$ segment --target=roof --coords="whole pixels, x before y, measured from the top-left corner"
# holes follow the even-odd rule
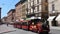
[[[15,6],[18,6],[21,2],[20,0]]]
[[[27,0],[21,0],[14,6],[18,6],[18,5],[23,3]]]
[[[14,13],[15,9],[11,9],[7,14],[11,12],[12,10]]]

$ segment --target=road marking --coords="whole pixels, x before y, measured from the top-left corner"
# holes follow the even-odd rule
[[[8,33],[16,31],[17,30],[13,30],[13,31],[4,32],[0,33],[1,34]]]

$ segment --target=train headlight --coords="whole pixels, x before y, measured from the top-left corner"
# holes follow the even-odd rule
[[[33,27],[36,28],[36,26]]]

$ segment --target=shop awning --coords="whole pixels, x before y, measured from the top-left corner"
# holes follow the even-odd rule
[[[60,13],[55,20],[58,21],[60,21]]]
[[[21,22],[25,21],[23,20],[25,19],[20,19]]]
[[[41,19],[41,17],[38,17],[38,19]]]
[[[48,16],[50,17],[46,20],[51,21],[55,18],[55,17],[56,16]]]
[[[26,18],[26,20],[32,20],[30,18]]]
[[[37,17],[34,17],[34,16],[29,19],[37,19]]]
[[[41,19],[41,17],[32,17],[29,19]]]

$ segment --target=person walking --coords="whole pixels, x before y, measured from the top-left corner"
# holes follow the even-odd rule
[[[8,22],[7,25],[8,27]]]

